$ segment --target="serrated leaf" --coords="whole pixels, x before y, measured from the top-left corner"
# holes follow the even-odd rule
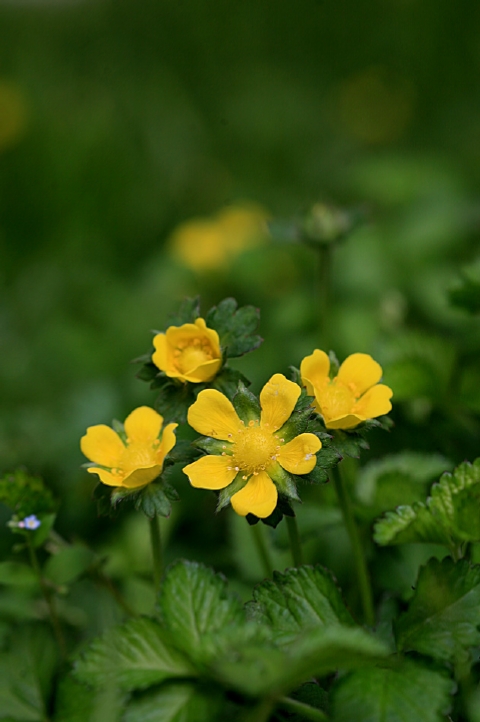
[[[433,558],[420,570],[415,592],[408,609],[398,620],[395,626],[395,631],[399,649],[405,651],[414,650],[444,661],[451,661],[459,658],[465,659],[469,649],[480,644],[480,566],[472,566],[465,560],[455,563],[449,556],[441,561]]]
[[[235,396],[240,382],[246,386],[250,385],[250,382],[239,370],[224,366],[220,372],[208,386],[210,388],[214,388],[227,396],[231,401]]]
[[[348,457],[355,458],[359,458],[362,450],[369,450],[369,445],[365,438],[365,435],[370,427],[367,423],[363,423],[360,428],[348,431],[344,431],[337,429],[330,429],[331,439],[331,447],[338,453],[341,458]]]
[[[185,298],[182,302],[177,312],[170,314],[169,319],[168,317],[169,326],[180,326],[187,323],[193,323],[200,314],[200,298],[198,296],[193,298]]]
[[[163,583],[159,604],[162,619],[176,647],[187,653],[190,658],[201,664],[208,662],[216,654],[218,646],[223,643],[221,632],[229,631],[245,624],[245,612],[239,599],[227,589],[227,581],[223,576],[198,563],[180,560],[169,567]]]
[[[273,572],[273,581],[267,580],[258,585],[254,590],[253,599],[247,606],[247,613],[253,618],[271,627],[274,640],[281,644],[289,641],[299,634],[311,628],[326,627],[339,624],[349,626],[355,624],[343,601],[342,597],[331,572],[320,566],[304,566],[288,570],[284,573]]]
[[[145,688],[168,679],[195,676],[195,670],[182,654],[171,646],[164,629],[153,619],[141,618],[130,620],[125,624],[108,630],[103,636],[94,641],[76,665],[75,673],[80,682],[96,687],[112,684],[124,691]]]
[[[214,689],[209,690],[190,683],[165,684],[159,689],[148,693],[129,704],[123,718],[124,722],[211,722],[217,718],[221,702],[221,695]]]
[[[360,628],[343,627],[339,625],[328,628],[317,628],[304,633],[290,644],[280,648],[252,642],[242,645],[238,645],[235,651],[217,660],[213,667],[213,671],[224,684],[251,696],[278,695],[286,694],[313,677],[322,676],[340,669],[347,670],[374,663],[387,654],[387,647]]]
[[[333,722],[415,722],[442,722],[450,706],[453,689],[453,682],[443,675],[425,668],[405,659],[399,666],[383,667],[379,666],[356,670],[338,682],[332,693]]]
[[[126,698],[115,686],[111,685],[94,690],[80,683],[72,676],[68,676],[60,681],[58,687],[55,708],[54,722],[120,722],[121,716]]]
[[[188,408],[194,402],[195,398],[191,385],[187,383],[176,383],[165,376],[157,378],[152,388],[158,389],[159,393],[155,400],[155,408],[164,418],[164,424],[172,422],[185,423]]]
[[[376,522],[374,537],[378,544],[395,544],[420,541],[425,542],[443,543],[451,548],[464,542],[480,540],[480,519],[477,511],[480,498],[480,458],[472,464],[465,462],[458,466],[452,473],[445,473],[437,484],[432,485],[431,495],[424,505],[421,501],[411,506],[401,506],[396,511],[387,513],[384,518]]]
[[[219,335],[221,348],[225,349],[227,357],[238,357],[257,348],[263,342],[262,338],[254,333],[259,321],[259,310],[251,306],[245,306],[237,309],[237,301],[232,298],[227,298],[211,309],[207,315],[206,320],[207,326],[216,330]]]
[[[178,496],[173,488],[164,481],[165,471],[161,478],[146,485],[138,489],[130,489],[122,487],[114,488],[111,492],[111,503],[113,507],[124,501],[132,501],[136,510],[141,511],[150,519],[156,516],[169,517],[171,510],[171,501],[176,500]]]

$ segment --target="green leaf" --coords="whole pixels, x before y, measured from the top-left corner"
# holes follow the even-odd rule
[[[113,507],[124,501],[132,501],[136,510],[142,512],[150,519],[156,516],[169,517],[171,512],[171,501],[175,501],[179,499],[177,491],[165,481],[165,477],[169,470],[166,471],[156,480],[138,489],[131,489],[120,487],[114,488],[111,492],[111,503]]]
[[[239,383],[243,383],[246,386],[250,385],[250,381],[239,371],[225,365],[209,385],[202,385],[202,388],[212,388],[216,389],[225,395],[231,400],[236,396]]]
[[[449,299],[451,304],[462,308],[473,314],[480,312],[480,258],[477,258],[474,262],[462,269],[461,277],[452,288],[448,291]]]
[[[452,681],[438,672],[432,671],[405,659],[400,665],[389,667],[372,667],[356,670],[338,682],[332,693],[333,722],[408,722],[442,722],[449,708],[454,685]]]
[[[443,543],[450,547],[466,542],[480,540],[480,516],[477,512],[480,500],[480,458],[472,464],[465,462],[458,466],[452,474],[446,472],[437,484],[432,485],[431,495],[424,504],[419,502],[411,506],[401,506],[396,511],[387,513],[384,518],[376,522],[374,537],[378,544],[395,544],[420,541],[425,542]]]
[[[168,321],[168,326],[180,326],[187,323],[193,323],[200,315],[200,298],[199,296],[192,298],[185,298],[182,302],[177,312],[169,316]]]
[[[342,624],[347,626],[355,624],[344,603],[332,573],[319,565],[315,566],[304,566],[288,570],[284,573],[273,572],[273,581],[267,580],[258,585],[254,590],[253,599],[247,606],[247,611],[251,617],[271,627],[274,639],[280,643],[288,641],[309,629]]]
[[[251,306],[245,306],[238,309],[236,300],[232,298],[226,298],[208,312],[206,319],[207,326],[216,330],[219,335],[221,348],[225,349],[226,357],[237,357],[256,349],[262,343],[263,339],[254,333],[259,321],[259,310]]]
[[[245,612],[239,599],[227,590],[227,581],[223,576],[198,563],[181,560],[170,566],[164,579],[159,604],[160,611],[166,628],[169,632],[176,647],[187,653],[190,658],[199,663],[205,663],[215,655],[219,644],[223,644],[221,633],[240,627],[245,624]]]
[[[38,578],[34,571],[29,565],[18,562],[2,562],[0,565],[0,584],[11,586],[30,587],[34,587],[38,585]]]
[[[331,436],[331,448],[342,458],[346,457],[357,458],[361,456],[361,451],[369,449],[369,445],[364,436],[372,426],[372,421],[365,422],[357,428],[348,431],[344,431],[339,429],[328,429]]]
[[[148,618],[132,619],[123,625],[109,629],[104,635],[93,642],[75,666],[75,673],[81,682],[96,687],[100,687],[111,684],[124,691],[145,688],[168,679],[195,676],[195,670],[180,652],[171,647],[164,629],[154,620]]]
[[[43,722],[47,715],[47,704],[50,694],[52,678],[56,668],[57,657],[55,644],[48,629],[39,625],[23,627],[14,633],[11,639],[9,651],[0,653],[0,710],[1,718],[7,718],[24,722]]]
[[[160,689],[150,692],[129,704],[123,718],[124,722],[211,722],[216,719],[222,700],[221,694],[213,688],[207,689],[189,683],[164,684]]]
[[[307,631],[290,644],[280,648],[255,641],[237,645],[235,650],[216,660],[212,670],[222,683],[251,696],[276,695],[286,694],[312,678],[326,675],[340,669],[344,671],[376,662],[388,652],[387,647],[362,629],[336,625],[328,628],[322,627]]]
[[[443,661],[452,661],[465,658],[469,649],[480,644],[480,566],[472,566],[465,559],[455,564],[449,556],[441,561],[433,558],[420,570],[415,592],[408,609],[398,620],[395,629],[398,646],[401,651],[414,650]]]
[[[57,695],[55,703],[55,713],[54,722],[120,722],[122,712],[124,708],[126,697],[125,693],[120,693],[117,687],[112,683],[94,691],[90,688],[80,683],[73,677],[69,675],[61,680],[58,686]]]
[[[69,584],[82,575],[90,566],[93,562],[95,558],[95,553],[83,546],[75,545],[61,549],[57,554],[53,555],[47,560],[43,571],[45,576],[55,584],[60,585]]]
[[[165,423],[175,422],[180,423],[185,423],[188,409],[195,399],[192,384],[177,382],[165,376],[162,376],[157,378],[151,388],[159,389],[158,395],[155,401],[155,408],[164,418]]]

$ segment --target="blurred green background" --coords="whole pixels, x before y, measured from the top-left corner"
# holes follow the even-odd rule
[[[441,452],[454,462],[478,455],[480,396],[478,319],[449,304],[448,289],[478,254],[480,157],[480,5],[442,0],[296,0],[107,0],[40,2],[0,1],[0,381],[1,385],[0,462],[3,471],[22,465],[42,475],[63,499],[58,526],[65,534],[103,533],[112,523],[97,520],[91,497],[93,481],[82,468],[78,441],[88,425],[124,418],[134,406],[155,400],[147,385],[137,380],[130,360],[150,350],[152,329],[162,329],[183,296],[201,294],[204,311],[227,295],[261,307],[263,348],[238,363],[257,391],[272,373],[286,370],[322,343],[314,290],[314,251],[298,244],[270,240],[237,256],[227,268],[203,271],[190,268],[172,254],[169,239],[177,225],[192,217],[209,216],[242,200],[260,204],[273,220],[294,218],[318,201],[365,209],[365,222],[334,251],[330,341],[340,360],[356,350],[371,353],[384,366],[386,382],[394,388],[394,432],[371,437],[374,456],[406,449]],[[200,495],[210,515],[215,499],[206,492],[192,492],[180,472],[177,479],[185,504],[184,539],[195,536],[197,522],[207,549],[212,526],[195,521]]]

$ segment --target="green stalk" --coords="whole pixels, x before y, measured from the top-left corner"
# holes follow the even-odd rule
[[[257,551],[261,561],[266,577],[271,578],[273,574],[273,565],[266,545],[262,527],[262,524],[260,523],[250,526]]]
[[[296,517],[285,516],[293,562],[294,566],[299,568],[303,563],[303,557],[300,539],[298,529]]]
[[[42,594],[47,605],[52,627],[62,659],[65,660],[66,656],[66,644],[58,616],[56,610],[53,595],[44,578],[41,570],[33,543],[30,535],[27,535],[27,542],[31,564],[38,579]]]
[[[335,486],[344,521],[351,544],[363,611],[364,621],[366,625],[373,626],[375,622],[373,603],[373,598],[370,579],[365,556],[358,529],[354,516],[352,503],[348,492],[343,465],[340,463],[336,469],[335,478]]]
[[[297,714],[306,719],[316,722],[328,722],[328,717],[323,711],[304,703],[289,697],[281,697],[278,701],[279,705]]]
[[[150,535],[153,563],[153,575],[154,587],[156,595],[160,593],[161,582],[163,571],[163,554],[160,531],[159,520],[157,516],[155,516],[149,520],[150,530]]]

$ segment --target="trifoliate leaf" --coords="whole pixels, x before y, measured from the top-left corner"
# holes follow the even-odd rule
[[[469,649],[480,644],[480,566],[472,566],[465,560],[455,563],[449,556],[441,561],[433,558],[420,570],[415,592],[408,609],[399,619],[395,627],[396,636],[399,649],[403,651],[413,650],[440,660],[453,661],[459,658],[465,658]]]
[[[159,603],[159,607],[162,619],[176,647],[187,653],[190,658],[199,663],[206,663],[216,654],[218,646],[222,644],[222,632],[228,633],[245,624],[245,612],[239,599],[227,589],[227,581],[223,576],[200,564],[181,560],[170,566],[164,580]]]
[[[247,605],[247,612],[254,619],[271,627],[274,640],[280,643],[289,641],[308,629],[342,624],[347,626],[355,624],[344,603],[332,574],[326,569],[319,565],[315,566],[304,566],[288,570],[284,573],[273,572],[273,581],[267,580],[256,586],[253,595],[253,601]]]
[[[147,693],[129,704],[123,718],[124,722],[211,722],[216,719],[222,702],[221,693],[213,688],[206,689],[191,683],[164,684],[160,689]]]
[[[338,682],[332,693],[332,722],[418,722],[442,722],[450,706],[453,683],[446,676],[404,659],[401,664],[389,667],[379,666],[356,670]]]
[[[270,695],[275,696],[288,693],[313,677],[322,676],[340,669],[347,670],[374,663],[387,654],[387,647],[362,629],[338,626],[318,628],[305,632],[291,643],[281,648],[253,641],[237,646],[235,650],[216,660],[212,671],[226,685],[252,696]]]
[[[236,300],[232,298],[227,298],[211,309],[206,316],[207,327],[215,329],[219,335],[221,346],[225,351],[227,357],[239,357],[257,348],[264,340],[259,336],[254,334],[259,321],[259,310],[251,306],[245,306],[238,309]]]
[[[96,687],[115,685],[123,691],[142,689],[169,679],[195,676],[195,670],[182,654],[172,647],[166,637],[165,630],[154,620],[146,618],[132,619],[123,625],[109,629],[104,635],[93,642],[76,665],[75,674],[81,682]]]
[[[456,468],[452,474],[446,472],[437,484],[433,485],[430,496],[425,503],[419,502],[410,506],[401,506],[394,512],[389,512],[375,524],[374,538],[380,545],[413,542],[424,542],[443,543],[451,548],[464,542],[480,540],[480,518],[477,512],[480,496],[480,458],[472,464],[465,462]]]

